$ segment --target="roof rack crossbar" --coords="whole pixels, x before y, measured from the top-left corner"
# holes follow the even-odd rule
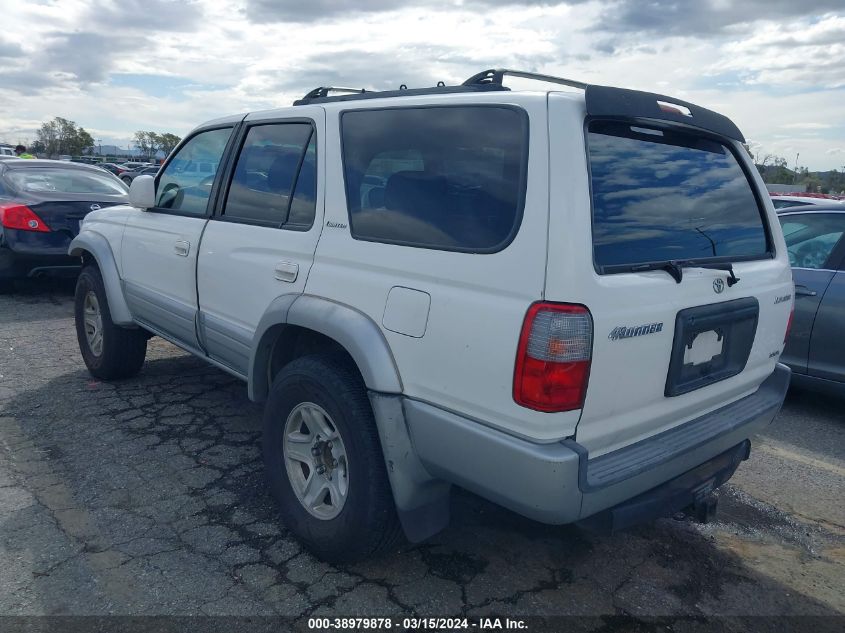
[[[332,92],[348,94],[362,94],[368,92],[366,89],[360,88],[349,88],[341,87],[321,86],[323,87],[318,87],[308,92],[303,98],[304,99],[326,98]]]
[[[473,85],[494,84],[501,85],[505,76],[511,76],[558,84],[581,89],[586,89],[588,84],[579,81],[547,75],[523,71],[508,69],[489,69],[476,74],[464,81],[462,85],[466,86]]]

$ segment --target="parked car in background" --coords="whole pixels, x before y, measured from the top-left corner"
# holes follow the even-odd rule
[[[96,166],[118,176],[128,170],[128,168],[116,163],[107,162],[98,164]]]
[[[128,189],[118,178],[94,167],[61,161],[32,159],[0,161],[0,285],[8,290],[15,279],[48,274],[75,275],[80,267],[79,259],[67,255],[68,246],[79,231],[80,224],[86,215],[92,211],[126,202]]]
[[[138,169],[143,167],[147,167],[153,164],[148,162],[132,161],[127,161],[121,164],[125,169],[129,170],[133,170]]]
[[[2,145],[0,148],[0,156],[4,156],[15,157],[14,149],[12,146]]]
[[[792,368],[794,384],[845,395],[845,236],[845,205],[835,205],[805,207],[779,212],[779,218],[787,245],[795,286],[795,307],[792,327],[781,359]]]
[[[843,204],[839,200],[834,197],[820,197],[801,195],[793,195],[772,195],[771,200],[776,210],[804,206],[826,205],[835,204]]]
[[[128,170],[121,173],[119,177],[125,184],[130,185],[135,178],[140,175],[146,175],[155,176],[159,170],[159,167],[155,166],[149,166],[132,170]]]

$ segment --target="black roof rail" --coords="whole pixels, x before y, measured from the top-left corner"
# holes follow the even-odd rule
[[[329,93],[334,92],[350,94],[362,94],[369,92],[365,89],[325,86],[321,86],[310,91],[300,100],[308,100],[320,98],[325,98],[329,96]]]
[[[293,102],[293,106],[320,103],[406,96],[427,95],[451,93],[485,92],[496,91],[506,91],[510,89],[501,85],[492,83],[469,85],[447,85],[442,81],[438,81],[436,86],[421,88],[409,88],[404,84],[397,90],[380,91],[357,89],[322,87],[314,89],[301,98]],[[333,96],[328,96],[331,91],[349,93]]]
[[[492,85],[502,86],[504,77],[509,76],[517,77],[558,84],[581,89],[586,89],[588,84],[584,82],[537,73],[508,69],[489,69],[472,76],[463,82],[463,86]]]

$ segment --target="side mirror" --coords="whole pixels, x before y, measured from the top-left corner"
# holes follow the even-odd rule
[[[131,183],[129,191],[129,204],[134,207],[144,210],[151,208],[155,206],[155,182],[154,177],[147,175],[142,175],[136,177]]]

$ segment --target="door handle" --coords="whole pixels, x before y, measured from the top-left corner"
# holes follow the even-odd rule
[[[275,267],[275,278],[280,281],[291,283],[295,282],[298,276],[299,265],[293,262],[282,261],[284,262],[278,262]]]
[[[808,288],[803,285],[795,285],[795,296],[803,296],[812,297],[817,296],[817,292]]]
[[[174,245],[174,252],[178,255],[183,257],[187,257],[190,251],[190,242],[183,240],[177,240]]]

